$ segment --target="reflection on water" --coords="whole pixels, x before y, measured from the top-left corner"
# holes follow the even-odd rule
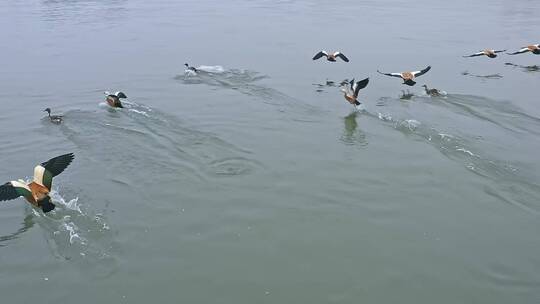
[[[8,241],[12,240],[17,238],[24,233],[34,226],[33,214],[31,213],[27,214],[23,220],[22,225],[18,230],[12,233],[0,236],[0,247],[6,246],[10,243]]]
[[[344,118],[344,130],[343,134],[340,138],[342,142],[346,144],[353,145],[366,146],[368,143],[366,139],[366,135],[362,131],[358,129],[357,117],[359,116],[359,111],[355,110],[345,117]]]

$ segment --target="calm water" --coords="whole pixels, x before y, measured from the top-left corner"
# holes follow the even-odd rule
[[[325,303],[540,303],[540,118],[539,95],[540,73],[520,67],[540,64],[540,56],[531,55],[469,58],[460,57],[485,48],[514,50],[526,44],[538,43],[540,1],[399,1],[279,1],[5,0],[0,3],[1,52],[0,103],[1,182],[31,176],[34,165],[60,154],[75,152],[75,162],[55,180],[53,197],[59,208],[45,216],[20,199],[0,204],[0,291],[3,303]],[[355,113],[335,86],[316,85],[353,78],[371,77],[370,85],[361,92],[362,109]],[[399,79],[377,75],[376,69],[392,72],[418,69],[433,65],[414,88],[402,86]],[[104,91],[124,91],[128,97],[126,109],[115,111],[103,106]],[[310,60],[319,49],[342,50],[351,60],[350,64]],[[43,119],[46,106],[65,115],[65,123],[58,127]],[[420,86],[424,83],[448,92],[445,98],[425,97]],[[207,72],[185,79],[183,62],[203,67]],[[409,100],[398,99],[404,88],[419,96]]]

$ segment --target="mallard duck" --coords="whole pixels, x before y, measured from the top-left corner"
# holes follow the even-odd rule
[[[52,186],[52,178],[58,175],[64,171],[72,161],[75,158],[73,152],[50,159],[46,162],[42,163],[34,168],[34,178],[32,182],[28,183],[20,179],[17,181],[10,181],[0,186],[0,201],[12,200],[22,196],[31,204],[36,207],[39,207],[46,213],[54,209],[55,205],[51,201],[49,194]]]
[[[107,91],[103,93],[108,97],[106,97],[106,101],[108,105],[114,108],[123,108],[123,106],[121,102],[120,101],[121,98],[124,99],[128,97],[122,92],[120,92],[120,91],[113,94]]]
[[[487,49],[483,50],[473,54],[465,56],[463,56],[464,58],[482,56],[486,56],[490,58],[495,58],[497,57],[497,53],[501,53],[507,51],[505,50],[500,50]]]
[[[340,57],[343,61],[348,62],[349,62],[349,60],[345,55],[338,51],[334,52],[330,54],[323,50],[323,51],[318,52],[313,58],[313,60],[315,60],[319,59],[324,56],[326,56],[327,61],[334,62],[336,62],[336,58]]]
[[[346,87],[346,89],[341,88],[341,90],[344,94],[344,98],[352,105],[355,107],[361,104],[357,99],[360,88],[361,89],[365,88],[369,82],[369,78],[356,82],[354,82],[354,78],[349,82],[349,86]]]
[[[509,55],[515,55],[530,52],[534,54],[539,55],[540,53],[540,44],[533,44],[535,45],[531,45],[524,47],[517,51],[513,53],[506,53]]]
[[[48,116],[51,122],[57,124],[58,124],[62,123],[63,119],[63,116],[61,115],[51,115],[51,109],[49,108],[47,108],[43,111],[48,113]]]
[[[440,91],[439,90],[434,88],[433,89],[429,89],[425,84],[421,86],[425,88],[425,90],[426,94],[433,97],[437,97],[442,95]]]
[[[376,71],[379,73],[387,76],[398,77],[403,79],[403,84],[410,85],[408,86],[413,86],[417,83],[414,80],[415,78],[420,76],[428,72],[431,68],[431,66],[429,66],[424,69],[420,71],[409,72],[395,73],[383,73],[378,70]]]

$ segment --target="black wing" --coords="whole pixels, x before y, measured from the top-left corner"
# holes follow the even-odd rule
[[[326,53],[323,51],[321,51],[317,53],[313,58],[313,60],[316,60],[324,56],[326,56]]]
[[[413,72],[414,76],[417,77],[418,77],[428,72],[431,68],[431,66],[429,66],[424,69],[420,71]]]
[[[359,96],[358,95],[359,90],[364,88],[368,85],[369,81],[369,78],[366,78],[366,79],[356,82],[355,86],[354,91],[355,96]]]
[[[525,47],[526,48],[523,48],[515,52],[511,53],[506,53],[509,55],[515,55],[525,53],[529,51],[529,49]]]
[[[500,53],[508,51],[506,49],[504,50],[495,50],[494,53]]]
[[[475,57],[485,55],[483,51],[482,52],[478,52],[470,55],[464,56],[462,57],[466,58],[471,57]]]
[[[0,201],[3,201],[15,199],[21,196],[17,191],[15,187],[9,182],[0,186]]]
[[[354,78],[349,82],[351,90],[354,91],[354,87],[355,79]]]
[[[377,72],[383,75],[395,77],[399,77],[399,78],[403,77],[401,75],[401,73],[386,73],[380,72],[378,69]]]
[[[74,155],[73,153],[70,153],[63,155],[53,158],[48,161],[41,164],[45,169],[51,173],[53,177],[58,175],[64,171],[72,161],[74,159]]]
[[[335,55],[345,61],[345,62],[349,62],[349,59],[343,54],[339,52],[338,51]]]

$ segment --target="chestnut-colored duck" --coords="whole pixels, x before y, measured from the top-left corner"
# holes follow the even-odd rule
[[[39,165],[34,168],[34,177],[32,182],[28,183],[22,180],[8,182],[0,186],[0,201],[12,200],[22,196],[32,205],[40,208],[46,213],[55,209],[55,205],[51,201],[49,194],[51,190],[53,177],[57,176],[67,168],[74,158],[74,153],[69,153],[51,159]]]
[[[122,92],[117,92],[113,94],[112,94],[107,91],[103,93],[108,97],[106,97],[106,101],[108,105],[114,108],[123,108],[123,106],[121,102],[120,103],[120,99],[124,99],[128,97]]]
[[[317,60],[324,56],[326,56],[327,61],[334,62],[336,62],[336,59],[339,58],[346,62],[349,62],[349,59],[342,53],[338,51],[331,53],[326,52],[326,51],[323,50],[319,52],[311,59],[316,60]]]
[[[402,83],[410,86],[414,86],[416,83],[416,81],[414,81],[415,78],[420,76],[428,72],[431,68],[431,66],[429,66],[424,69],[419,71],[410,72],[392,73],[384,73],[377,70],[377,72],[383,75],[402,78],[404,82]]]
[[[501,53],[507,51],[505,50],[500,50],[487,49],[483,50],[473,54],[465,56],[463,56],[464,58],[482,56],[486,56],[490,58],[495,58],[497,57],[497,53]]]
[[[344,98],[352,105],[355,107],[361,104],[357,99],[358,97],[359,91],[367,86],[369,82],[369,78],[365,79],[357,82],[355,82],[353,78],[345,89],[341,88],[341,90],[344,94]]]
[[[536,55],[540,55],[540,44],[533,44],[535,45],[531,45],[524,47],[517,51],[513,53],[506,53],[509,55],[514,55],[521,54],[525,53],[530,52]]]

